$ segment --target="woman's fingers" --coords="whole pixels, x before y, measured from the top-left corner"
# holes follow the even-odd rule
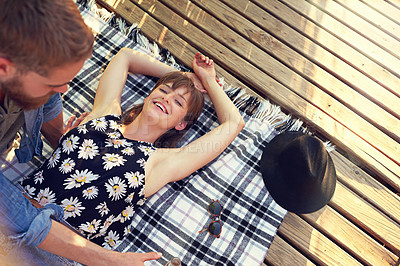
[[[196,58],[208,65],[212,65],[213,64],[213,60],[209,58],[210,57],[204,55],[199,52],[197,52],[195,56],[195,58]]]

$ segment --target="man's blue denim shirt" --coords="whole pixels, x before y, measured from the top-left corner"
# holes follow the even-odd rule
[[[50,97],[50,98],[46,104],[34,110],[24,111],[25,123],[22,134],[19,149],[15,150],[15,153],[20,163],[25,163],[31,160],[34,155],[42,155],[43,144],[40,131],[43,123],[50,121],[57,117],[62,111],[62,101],[61,97],[59,93],[58,93]]]
[[[46,205],[43,209],[38,209],[31,204],[28,199],[23,196],[22,192],[5,177],[0,170],[0,228],[6,229],[9,243],[16,245],[12,250],[20,259],[35,265],[63,265],[70,264],[67,260],[36,248],[44,239],[50,230],[52,222],[51,218],[60,221],[63,217],[63,211],[62,207],[52,204]],[[32,159],[33,155],[41,155],[43,145],[40,130],[43,123],[51,120],[58,116],[62,110],[62,99],[58,92],[50,98],[46,104],[35,110],[25,111],[25,121],[24,130],[19,149],[16,153],[20,162],[26,162]]]

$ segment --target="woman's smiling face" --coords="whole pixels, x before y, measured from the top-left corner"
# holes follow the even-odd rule
[[[186,115],[189,108],[190,94],[187,90],[187,88],[182,86],[177,88],[173,91],[171,82],[166,84],[162,84],[155,89],[151,93],[145,100],[145,105],[143,111],[147,111],[151,113],[154,118],[158,120],[154,123],[160,123],[162,127],[168,130],[174,128],[178,130],[184,129],[187,123],[183,120]]]

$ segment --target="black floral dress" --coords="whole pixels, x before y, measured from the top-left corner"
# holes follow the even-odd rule
[[[71,130],[61,138],[59,146],[47,161],[27,179],[23,180],[21,184],[27,194],[43,205],[54,203],[63,207],[65,220],[88,239],[107,248],[113,248],[130,230],[131,219],[136,208],[144,203],[145,164],[150,155],[155,149],[151,143],[125,139],[120,131],[120,115],[109,115],[90,121]]]

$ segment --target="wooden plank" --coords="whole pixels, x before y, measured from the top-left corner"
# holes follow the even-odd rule
[[[385,16],[384,15],[363,2],[351,0],[341,0],[337,2],[343,6],[350,10],[357,15],[362,18],[362,20],[367,22],[373,25],[382,31],[394,38],[398,41],[400,40],[400,24],[393,21]],[[378,5],[378,9],[384,8],[383,7],[382,3]],[[367,33],[369,35],[368,31]]]
[[[362,170],[336,151],[330,153],[335,165],[338,180],[367,201],[372,204],[383,213],[395,221],[400,225],[400,197],[391,191]]]
[[[326,14],[335,19],[337,22],[330,30],[343,37],[347,42],[352,43],[357,46],[355,39],[359,45],[362,41],[366,46],[365,39],[369,40],[371,43],[368,42],[368,46],[371,46],[372,51],[377,49],[373,47],[372,43],[376,45],[385,51],[398,59],[400,58],[399,47],[400,49],[400,43],[397,39],[374,26],[336,2],[323,0],[306,0],[310,3],[322,10]],[[380,19],[376,17],[373,17],[373,13],[370,12],[369,17],[375,20]],[[359,35],[353,35],[356,33],[363,37],[358,41]],[[349,37],[352,32],[352,38],[346,38],[343,34]],[[350,35],[346,35],[348,31]]]
[[[314,23],[299,14],[287,6],[276,0],[263,1],[255,0],[259,6],[278,17],[283,22],[287,24],[303,34],[318,44],[326,49],[337,57],[346,62],[350,65],[376,82],[383,85],[386,88],[399,95],[398,90],[400,81],[398,77],[364,55],[340,40],[336,37]],[[275,32],[279,32],[280,28],[284,23],[277,23]],[[246,10],[246,6],[244,6],[244,10]],[[264,24],[267,25],[268,21]]]
[[[333,18],[316,7],[306,2],[294,0],[284,0],[285,3],[312,21],[350,45],[355,49],[360,51],[380,65],[395,74],[400,76],[400,71],[398,67],[400,60],[374,44],[343,25]]]
[[[398,187],[398,178],[392,174],[399,170],[389,171],[386,169],[386,165],[390,166],[391,161],[385,162],[385,166],[374,159],[385,160],[380,153],[370,149],[369,144],[355,137],[353,132],[349,132],[339,124],[336,124],[330,117],[326,117],[319,109],[311,106],[294,94],[288,94],[287,90],[274,80],[240,58],[238,58],[228,50],[214,42],[207,36],[189,23],[159,5],[161,3],[156,3],[156,8],[152,8],[153,15],[160,19],[158,16],[162,16],[166,25],[181,35],[179,37],[194,36],[201,40],[201,45],[194,43],[195,46],[204,48],[203,52],[210,55],[220,63],[227,69],[243,80],[253,84],[258,91],[264,91],[274,101],[282,106],[284,106],[293,114],[303,117],[306,121],[311,118],[319,128],[320,132],[330,132],[330,134],[325,134],[329,137],[338,136],[343,137],[343,141],[349,142],[344,145],[340,145],[340,142],[336,144],[346,150],[348,146],[362,158],[368,162],[370,162],[372,167],[377,170],[384,171],[383,177],[392,175],[392,179],[388,180]],[[119,2],[118,8],[123,9],[131,10],[135,7],[129,7],[133,3],[127,2]],[[153,1],[147,1],[142,4],[151,4]],[[237,71],[242,70],[247,69],[247,71]]]
[[[385,16],[392,21],[397,23],[400,24],[400,10],[396,8],[395,8],[389,3],[383,0],[362,0],[362,2],[369,6],[378,12]]]
[[[398,257],[386,249],[348,221],[342,216],[331,208],[327,207],[310,214],[299,215],[315,228],[327,235],[337,243],[344,247],[355,257],[365,265],[394,265],[398,258]]]
[[[395,95],[382,86],[355,69],[320,46],[316,44],[253,3],[243,0],[232,1],[226,0],[230,7],[217,0],[208,1],[206,0],[198,0],[192,1],[201,6],[214,16],[220,19],[227,25],[243,35],[252,42],[257,44],[262,48],[273,54],[285,47],[279,40],[279,39],[288,44],[292,50],[290,56],[296,51],[319,66],[315,68],[311,63],[306,60],[296,60],[293,57],[289,64],[294,65],[305,74],[312,77],[317,76],[321,73],[321,68],[325,70],[361,93],[398,118],[400,113],[400,98]],[[237,16],[233,9],[241,15]],[[222,11],[227,9],[227,13]]]
[[[400,10],[400,1],[396,0],[385,0],[390,4],[396,9]]]
[[[341,182],[337,182],[335,193],[329,204],[331,206],[358,226],[383,243],[393,252],[397,255],[400,251],[400,225],[375,208],[370,204],[356,195],[356,194],[344,186]]]
[[[291,244],[309,257],[319,265],[361,265],[361,263],[356,260],[325,236],[309,224],[293,213],[288,213],[280,227],[279,232],[285,237],[287,236],[290,240]]]
[[[275,265],[279,266],[284,265],[316,265],[309,260],[298,251],[281,238],[279,235],[276,235],[270,247],[264,262],[268,265]]]
[[[271,68],[279,72],[279,81],[288,86],[297,78],[306,91],[310,91],[310,94],[305,95],[296,90],[302,96],[307,100],[312,92],[314,99],[320,92],[322,99],[320,103],[316,102],[315,105],[319,106],[324,105],[325,101],[332,102],[332,100],[327,94],[332,95],[333,98],[340,99],[340,102],[377,127],[385,133],[400,141],[400,120],[387,112],[320,67],[294,51],[289,47],[272,36],[253,27],[253,24],[244,19],[240,19],[241,15],[237,13],[229,7],[216,1],[205,0],[201,1],[175,0],[160,0],[165,4],[179,14],[193,23],[221,43],[225,41],[225,45],[232,50],[246,59],[254,65],[266,72],[271,73]],[[240,29],[231,24],[235,30],[244,35],[250,32],[259,31],[268,42],[261,46],[263,50],[247,40],[223,24],[229,24],[236,16],[236,21],[241,24]],[[280,68],[275,64],[270,63],[271,67],[267,68],[268,64],[264,62],[272,61],[267,54],[272,55],[287,66]],[[196,17],[202,10],[189,2],[198,3],[208,13],[202,13],[202,22],[197,24]],[[319,87],[323,89],[325,93],[319,91],[317,87],[308,82],[309,79]],[[400,98],[395,97],[398,101],[400,103]],[[291,71],[295,71],[298,75],[295,74]],[[400,104],[396,109],[400,109]],[[391,98],[393,101],[393,94]]]

